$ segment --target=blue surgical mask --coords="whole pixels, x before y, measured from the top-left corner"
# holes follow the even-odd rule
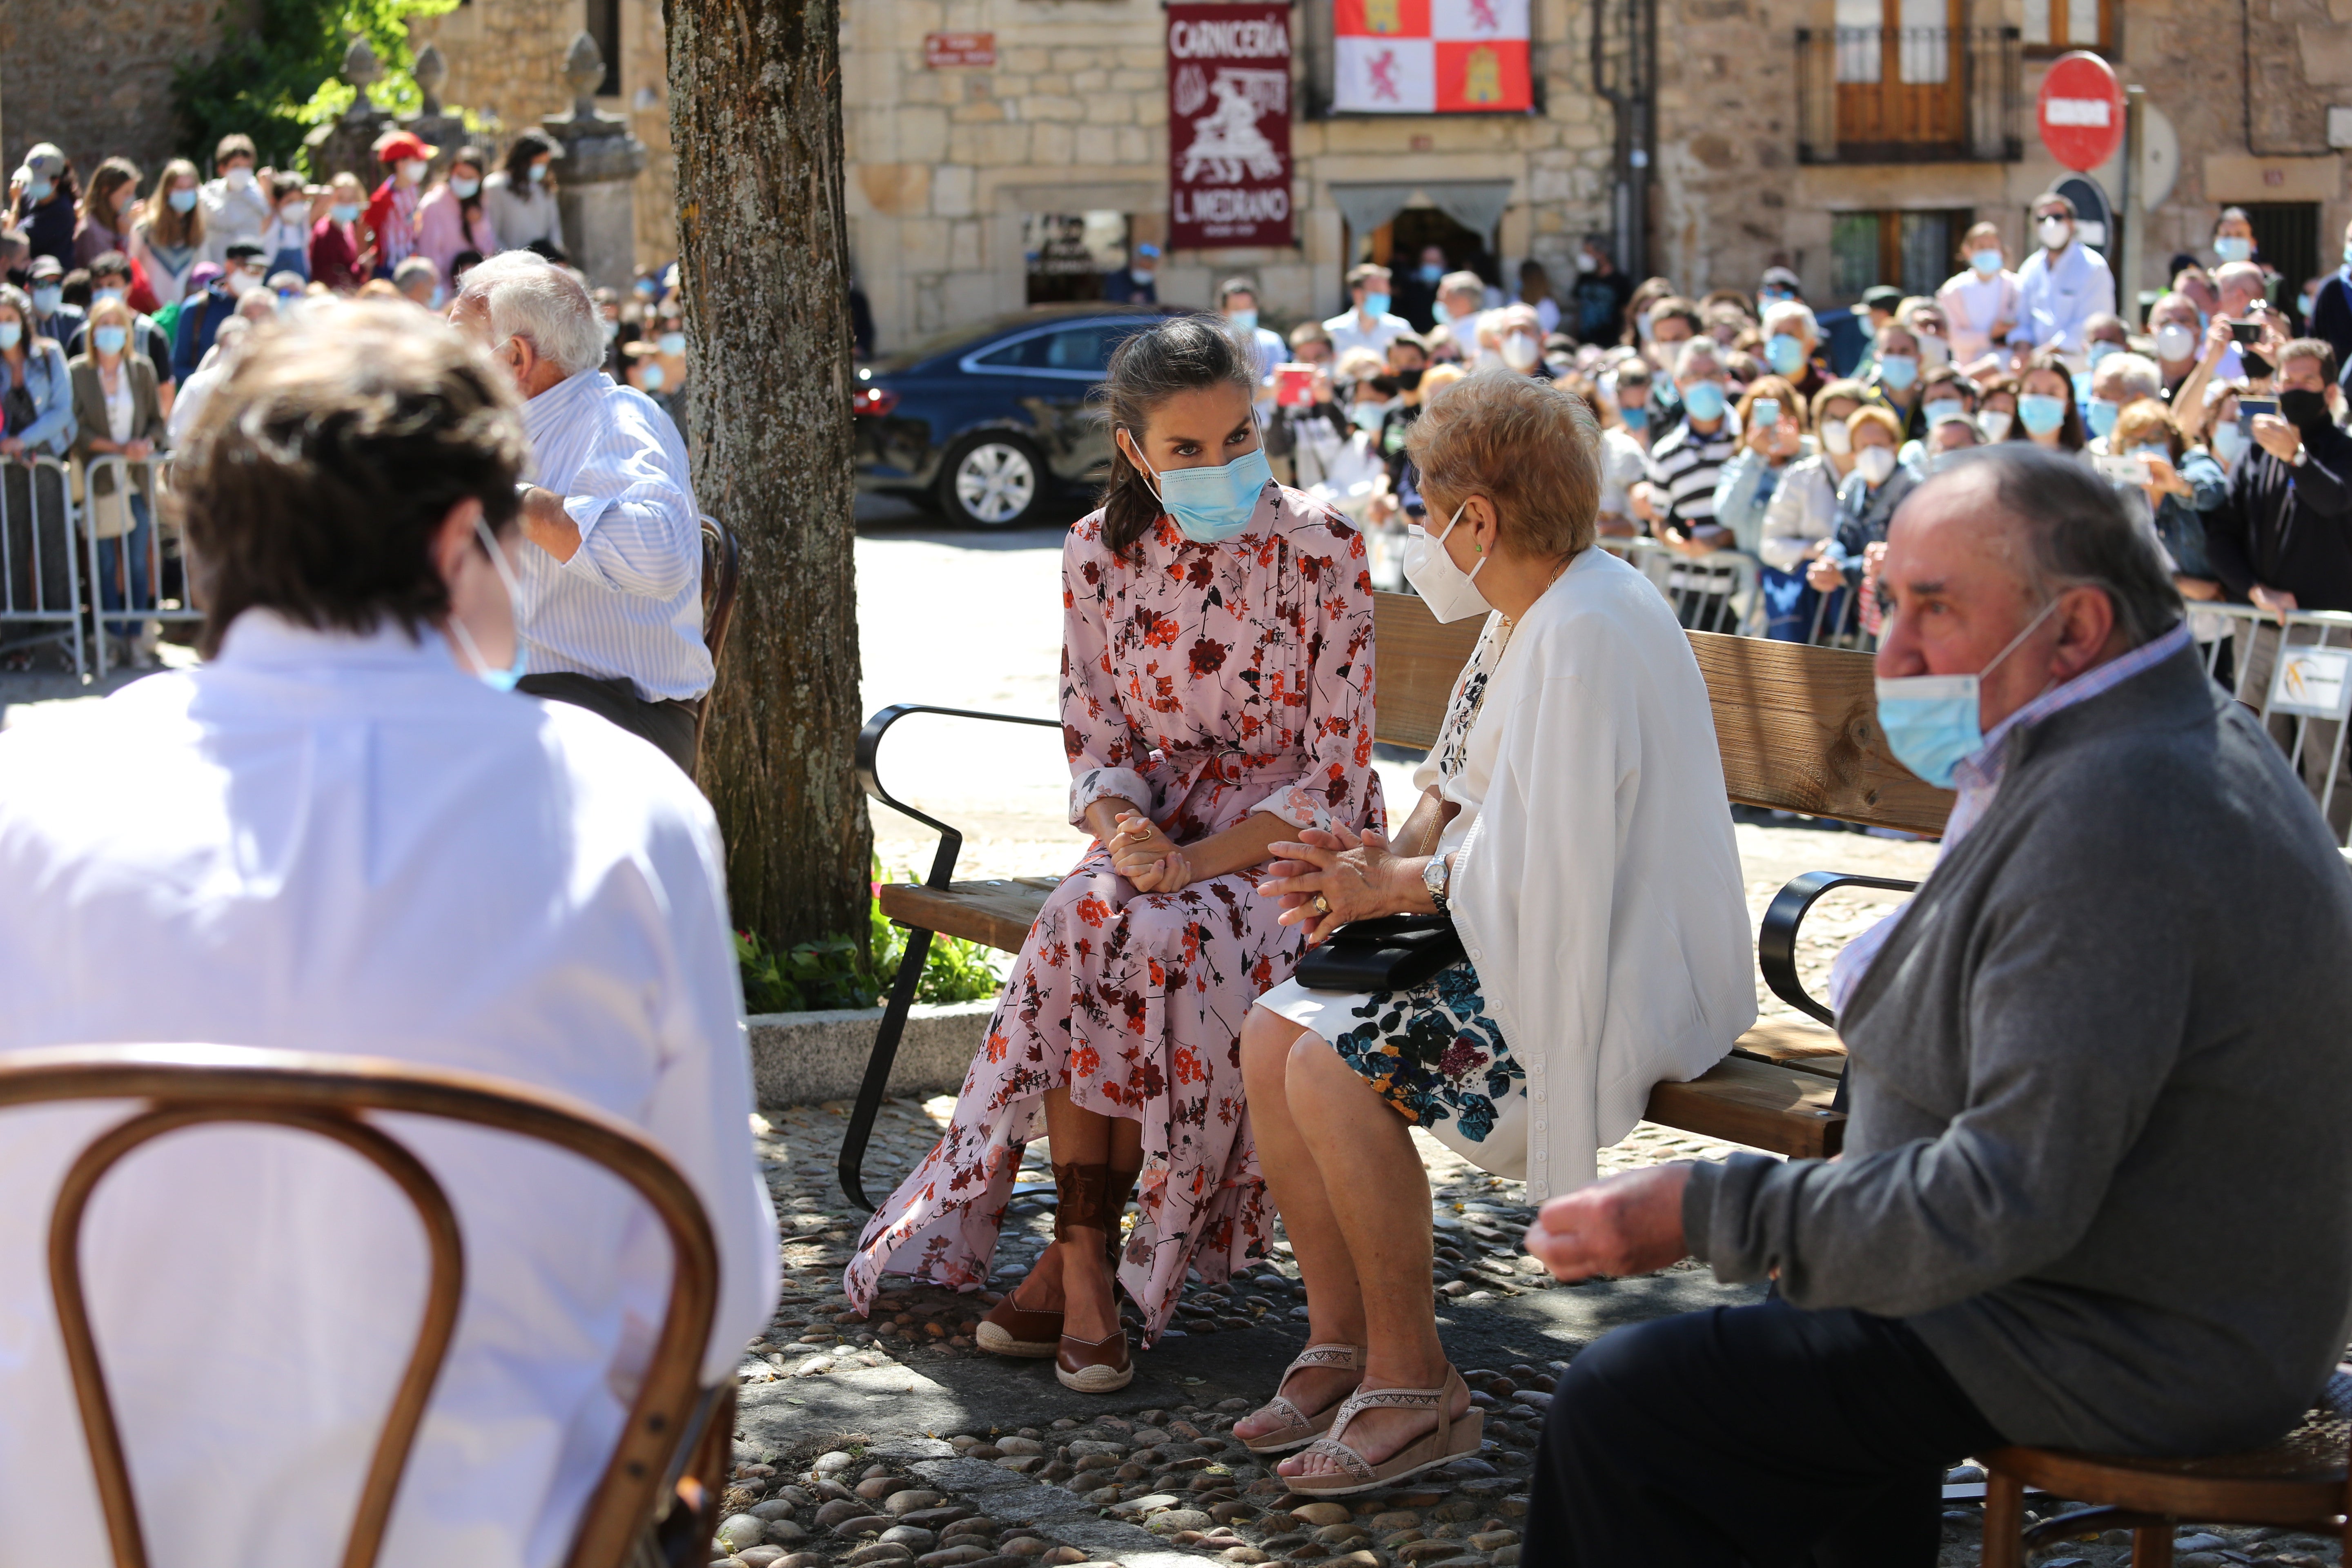
[[[1807,357],[1802,341],[1785,333],[1778,333],[1768,339],[1765,346],[1768,362],[1775,373],[1785,377],[1797,377],[1805,366]]]
[[[2023,394],[2018,398],[2017,418],[2030,435],[2045,436],[2056,432],[2063,425],[2066,409],[2065,399],[2047,394]]]
[[[1156,497],[1186,538],[1197,542],[1214,543],[1238,536],[1248,527],[1265,487],[1274,481],[1270,467],[1262,446],[1221,466],[1192,468],[1158,472],[1144,465],[1143,472]]]
[[[184,215],[193,211],[197,203],[197,191],[192,187],[173,189],[167,195],[167,204],[174,211]]]
[[[542,184],[547,176],[547,165],[544,162],[532,163],[529,169],[528,177],[531,184]]]
[[[1443,265],[1424,264],[1418,268],[1418,277],[1423,284],[1433,287],[1445,276]]]
[[[31,299],[37,314],[46,316],[54,314],[62,304],[62,292],[59,287],[37,287],[31,290]]]
[[[1367,292],[1362,302],[1362,309],[1365,313],[1376,318],[1385,315],[1389,310],[1392,300],[1387,292]]]
[[[361,213],[358,204],[338,203],[332,205],[330,210],[332,220],[337,223],[347,225],[356,221]]]
[[[1896,392],[1907,390],[1916,380],[1919,365],[1916,357],[1902,355],[1881,356],[1877,362],[1878,376],[1884,384]]]
[[[25,192],[27,204],[37,205],[47,202],[54,193],[54,184],[51,181],[37,179],[28,183]]]
[[[1368,403],[1359,402],[1349,410],[1351,422],[1358,427],[1368,431],[1378,430],[1384,422],[1390,406],[1385,403]]]
[[[1152,283],[1155,275],[1152,269],[1135,268],[1129,269],[1130,279],[1137,285],[1148,285]]]
[[[2214,429],[2210,442],[2213,454],[2224,466],[2234,465],[2244,454],[2250,444],[2249,437],[2235,422],[2221,424]]]
[[[1931,430],[1938,424],[1950,420],[1966,419],[1965,405],[1958,400],[1936,399],[1925,403],[1924,416],[1927,428]]]
[[[2223,264],[2250,261],[2254,249],[2253,241],[2249,237],[2239,236],[2218,237],[2214,241],[2215,254]]]
[[[658,392],[666,383],[666,373],[658,363],[646,363],[640,373],[640,383],[642,389],[650,392]]]
[[[672,331],[660,334],[656,343],[660,352],[667,356],[675,357],[683,356],[687,348],[686,335],[682,332]]]
[[[126,299],[125,290],[119,289],[100,289],[93,290],[92,297],[93,306],[111,302],[121,302]]]
[[[1981,679],[1990,674],[2059,606],[2054,598],[1978,674],[1879,679],[1875,682],[1878,721],[1896,759],[1925,782],[1941,789],[1952,787],[1958,764],[1982,747],[1979,697]]]
[[[1621,419],[1629,430],[1639,431],[1645,428],[1648,421],[1648,410],[1645,405],[1637,403],[1621,405],[1619,412]]]
[[[2002,253],[1997,249],[1987,249],[1972,252],[1969,257],[1970,267],[1980,276],[1989,279],[2001,269]]]
[[[2086,351],[2089,364],[2095,368],[2109,356],[2120,351],[2118,345],[2108,340],[2101,340],[2089,344]]]
[[[453,176],[448,183],[453,195],[462,200],[471,200],[479,193],[480,182],[478,178]]]
[[[1254,309],[1244,310],[1234,310],[1227,313],[1227,320],[1234,331],[1244,335],[1254,333],[1257,327],[1258,312]]]
[[[2115,427],[2120,407],[2115,401],[2092,397],[2084,405],[2086,423],[2094,437],[2104,437],[2109,435]]]
[[[127,329],[118,324],[108,323],[93,329],[92,339],[97,351],[105,354],[118,354],[123,351],[128,338]]]
[[[1689,387],[1680,389],[1685,412],[1693,421],[1708,422],[1721,417],[1728,404],[1723,386],[1714,381],[1694,381]]]
[[[23,339],[22,324],[15,321],[0,321],[0,350],[16,349]]]
[[[520,590],[504,552],[486,521],[478,513],[476,519],[477,531],[509,595],[514,627],[514,648],[509,666],[504,669],[491,668],[462,621],[453,612],[446,622],[447,631],[474,664],[476,679],[497,691],[512,691],[527,670],[527,647],[520,626],[522,613]]]

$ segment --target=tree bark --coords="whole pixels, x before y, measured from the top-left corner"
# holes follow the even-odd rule
[[[832,934],[865,938],[871,834],[854,772],[854,741],[860,724],[850,418],[852,372],[837,0],[667,0],[665,10],[679,227],[680,282],[689,338],[688,430],[698,500],[741,542],[741,588],[705,740],[701,774],[725,837],[733,920],[774,947]]]

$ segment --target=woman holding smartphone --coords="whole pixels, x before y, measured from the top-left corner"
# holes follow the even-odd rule
[[[1731,531],[1735,548],[1753,557],[1759,552],[1768,509],[1789,467],[1812,450],[1806,430],[1806,405],[1790,383],[1779,375],[1767,375],[1755,380],[1735,407],[1742,437],[1740,450],[1721,468],[1714,499],[1714,521]]]

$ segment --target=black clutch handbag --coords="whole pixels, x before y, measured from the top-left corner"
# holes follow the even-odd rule
[[[1450,918],[1433,914],[1391,916],[1346,924],[1322,943],[1308,950],[1295,976],[1307,989],[1352,994],[1402,990],[1422,984],[1446,966],[1466,958],[1465,949]]]

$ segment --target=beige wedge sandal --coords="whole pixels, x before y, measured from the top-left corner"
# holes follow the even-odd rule
[[[1364,1347],[1339,1343],[1310,1344],[1286,1367],[1275,1395],[1255,1415],[1278,1415],[1286,1419],[1285,1426],[1244,1442],[1250,1452],[1260,1455],[1281,1455],[1307,1445],[1329,1429],[1343,1401],[1336,1401],[1318,1415],[1309,1416],[1281,1393],[1294,1373],[1305,1369],[1328,1367],[1362,1372],[1367,1352]]]
[[[1465,1401],[1469,1394],[1458,1373],[1449,1366],[1445,1381],[1438,1389],[1360,1389],[1341,1402],[1328,1434],[1307,1446],[1307,1453],[1328,1456],[1341,1468],[1336,1472],[1282,1477],[1294,1493],[1321,1497],[1345,1497],[1374,1489],[1478,1453],[1483,1436],[1483,1412],[1474,1407],[1460,1418],[1449,1420],[1444,1413],[1457,1391]],[[1438,1416],[1437,1428],[1376,1465],[1345,1444],[1344,1432],[1356,1414],[1374,1406],[1427,1410]]]

